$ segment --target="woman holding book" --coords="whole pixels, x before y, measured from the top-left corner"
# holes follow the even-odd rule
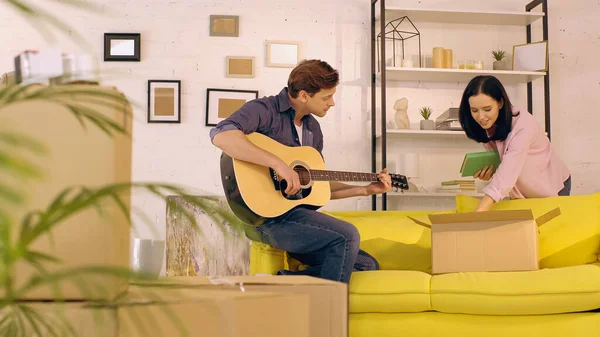
[[[496,170],[492,167],[485,167],[476,173],[474,177],[490,182],[483,190],[484,196],[475,211],[487,211],[497,202],[508,196],[512,198],[538,198],[570,195],[571,183],[570,173],[566,165],[551,148],[549,140],[530,113],[524,109],[513,107],[501,82],[493,76],[476,76],[467,86],[463,94],[459,110],[459,120],[468,137],[484,145],[487,151],[498,151],[501,162]]]

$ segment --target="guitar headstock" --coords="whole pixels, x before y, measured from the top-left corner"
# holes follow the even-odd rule
[[[392,186],[394,188],[402,190],[409,190],[408,181],[406,177],[406,176],[398,174],[389,174],[391,178]]]

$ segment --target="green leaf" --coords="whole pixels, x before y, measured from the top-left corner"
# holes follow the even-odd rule
[[[20,237],[21,242],[25,236],[31,231],[32,224],[34,220],[34,217],[37,217],[38,220],[41,215],[41,211],[35,211],[33,212],[29,212],[24,218],[22,222]]]
[[[8,153],[0,151],[0,169],[3,169],[17,176],[24,178],[39,178],[43,177],[43,174],[40,168],[39,168],[30,162],[18,156],[12,155]]]
[[[118,183],[109,185],[96,189],[85,190],[85,193],[81,192],[72,199],[63,200],[60,204],[41,212],[40,219],[21,239],[21,244],[26,246],[36,239],[42,234],[49,231],[61,222],[83,210],[99,204],[105,199],[114,200],[118,197],[119,193],[128,191],[132,188],[140,188],[145,189],[166,200],[166,195],[159,190],[165,190],[174,194],[183,196],[185,200],[205,211],[209,216],[217,214],[228,221],[235,228],[242,230],[244,225],[233,216],[223,211],[215,211],[208,199],[201,199],[191,196],[185,194],[180,187],[164,184],[140,183]],[[194,229],[198,229],[197,223],[195,217],[186,210],[183,210],[183,214],[191,223]],[[130,221],[130,215],[123,206],[123,203],[117,203],[118,207],[126,218]]]
[[[61,260],[55,257],[41,252],[33,251],[29,250],[23,255],[29,260],[41,262],[46,262],[59,263],[63,262]]]
[[[13,188],[8,186],[1,183],[0,184],[0,204],[2,204],[2,200],[4,200],[13,204],[20,204],[24,202],[25,198],[25,194]]]
[[[90,2],[78,0],[50,0],[50,1],[68,5],[69,6],[92,12],[99,14],[103,13],[103,8],[94,4]]]
[[[13,5],[19,12],[29,18],[34,18],[40,22],[46,22],[64,34],[69,36],[77,42],[84,50],[93,50],[92,45],[81,36],[77,31],[67,24],[63,22],[64,20],[59,19],[40,8],[35,7],[20,0],[7,0],[9,5]],[[44,31],[38,29],[40,33],[44,34]],[[53,38],[48,42],[54,42]],[[49,31],[45,32],[49,34]]]
[[[126,280],[137,277],[142,278],[138,273],[133,272],[127,268],[110,267],[100,266],[85,266],[72,268],[62,271],[36,275],[32,277],[23,285],[16,292],[15,298],[24,298],[28,292],[45,285],[54,284],[66,280],[72,280],[79,276],[90,275],[111,276]]]
[[[48,334],[51,336],[56,337],[60,336],[56,331],[52,324],[47,323],[43,316],[29,306],[23,304],[19,305],[19,306],[25,317],[30,323],[30,324],[39,337]],[[41,332],[44,331],[44,334]]]
[[[47,154],[47,147],[40,142],[26,135],[10,132],[0,132],[0,144],[3,143],[19,149],[24,149],[36,154]]]

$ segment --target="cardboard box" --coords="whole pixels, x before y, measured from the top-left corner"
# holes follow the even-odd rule
[[[539,270],[538,227],[549,221],[560,214],[561,209],[557,208],[535,219],[531,210],[512,210],[428,215],[431,224],[409,217],[418,224],[426,227],[431,228],[432,254],[432,274],[460,272],[524,271]]]
[[[95,337],[118,337],[117,311],[113,308],[103,307],[105,308],[91,307],[83,302],[70,302],[64,303],[42,302],[21,302],[17,304],[22,308],[25,307],[25,311],[21,311],[18,318],[13,315],[7,319],[5,315],[12,312],[12,310],[6,310],[0,311],[0,321],[4,322],[2,327],[6,329],[6,324],[13,322],[17,323],[17,331],[4,336],[37,336],[41,337],[58,336]],[[33,322],[23,316],[26,310],[28,317],[33,319]],[[39,330],[40,334],[36,334],[36,326]]]
[[[224,337],[244,337],[248,336],[273,337],[308,337],[309,298],[306,294],[251,291],[235,286],[224,288],[209,285],[204,287],[197,286],[196,289],[176,289],[172,287],[149,287],[131,286],[127,295],[121,300],[118,311],[119,337],[213,336]]]
[[[73,186],[82,186],[97,188],[105,185],[131,181],[131,160],[132,138],[122,135],[109,136],[86,120],[87,130],[83,128],[76,116],[65,107],[48,101],[38,100],[27,103],[19,103],[5,107],[0,114],[0,123],[11,132],[22,134],[41,142],[47,149],[47,153],[42,155],[21,149],[19,155],[39,166],[43,173],[42,178],[23,181],[16,178],[12,173],[0,173],[0,181],[7,181],[10,186],[27,194],[25,203],[4,208],[14,222],[13,233],[20,233],[21,229],[19,225],[26,214],[32,211],[45,210],[64,189]],[[50,273],[79,267],[94,266],[129,268],[130,227],[129,223],[130,193],[123,193],[124,206],[127,210],[127,215],[123,215],[117,204],[106,198],[101,213],[94,207],[89,207],[62,220],[52,228],[50,235],[44,233],[30,245],[27,249],[57,257],[62,263],[42,262]],[[52,300],[58,297],[70,300],[113,298],[126,291],[128,285],[126,280],[99,274],[89,275],[77,279],[87,284],[88,293],[83,292],[71,278],[59,281],[60,297],[56,294],[50,285],[39,286],[26,294],[21,299],[36,300]],[[69,102],[88,107],[92,106],[96,111],[122,125],[126,130],[131,131],[131,107],[124,103],[103,104],[89,103],[77,93],[62,97]],[[37,271],[33,265],[24,261],[16,264],[15,277],[15,288],[25,284]],[[52,88],[64,90],[81,90],[103,93],[120,94],[115,88],[86,85],[71,85]],[[73,192],[66,200],[73,200]],[[103,98],[93,97],[97,102]],[[0,288],[0,299],[4,292]],[[37,85],[30,90],[37,90]]]
[[[173,284],[184,284],[191,288],[200,288],[210,285],[214,286],[219,284],[223,287],[230,287],[234,285],[242,285],[247,292],[273,292],[287,294],[303,294],[308,295],[310,308],[309,313],[309,337],[348,337],[348,289],[346,284],[307,276],[229,276],[217,278],[199,277],[183,277],[167,277],[161,282]],[[298,321],[295,325],[305,324]]]

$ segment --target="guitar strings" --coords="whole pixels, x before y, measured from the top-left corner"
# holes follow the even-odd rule
[[[318,178],[323,178],[323,180],[343,180],[348,177],[351,178],[348,180],[373,181],[377,181],[378,179],[375,174],[367,173],[338,172],[336,171],[312,170],[310,171],[303,167],[294,167],[294,171],[298,174],[301,184],[307,184],[313,180],[322,180]],[[334,179],[336,178],[342,178],[340,179]],[[362,179],[356,179],[358,178],[364,178]]]

